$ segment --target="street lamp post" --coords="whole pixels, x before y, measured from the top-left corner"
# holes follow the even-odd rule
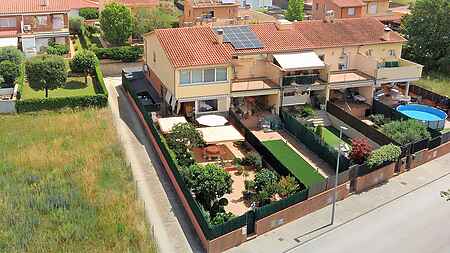
[[[332,226],[334,222],[335,212],[335,208],[337,197],[338,176],[339,172],[339,165],[341,152],[342,144],[343,146],[342,139],[342,135],[343,131],[345,131],[349,129],[343,126],[340,126],[340,130],[339,139],[340,139],[338,147],[338,154],[336,168],[335,182],[333,198],[332,212],[331,219],[331,224]]]

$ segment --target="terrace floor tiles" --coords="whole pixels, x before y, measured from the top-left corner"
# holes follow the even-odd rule
[[[255,171],[251,170],[245,170],[248,172],[248,176],[244,178],[244,175],[237,175],[235,171],[227,171],[231,176],[233,181],[232,188],[232,193],[222,196],[228,200],[228,204],[225,208],[225,211],[230,212],[237,216],[239,216],[247,212],[250,207],[250,203],[245,203],[242,192],[245,190],[245,185],[244,180],[253,180],[255,176]]]
[[[334,175],[334,169],[332,168],[323,160],[306,146],[302,143],[298,142],[294,137],[287,132],[283,131],[266,132],[262,131],[252,131],[258,139],[262,142],[272,140],[282,140],[286,142],[294,151],[306,161],[323,176],[326,178],[330,176],[330,175]]]

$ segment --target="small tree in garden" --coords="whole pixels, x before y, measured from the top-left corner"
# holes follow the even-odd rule
[[[18,66],[19,65],[23,62],[24,58],[24,56],[22,52],[16,47],[0,47],[0,62],[7,60],[12,62],[16,65]]]
[[[134,23],[133,28],[133,37],[142,37],[146,33],[150,32],[156,29],[169,28],[173,26],[173,22],[177,20],[176,16],[172,15],[163,9],[159,8],[151,9],[143,8],[139,9],[135,15],[133,23]]]
[[[278,183],[278,192],[281,197],[286,197],[296,192],[300,189],[300,186],[295,178],[291,176],[282,176]]]
[[[369,143],[367,139],[361,138],[354,138],[356,139],[352,139],[352,148],[350,154],[350,159],[354,162],[358,164],[361,164],[365,162],[369,156],[372,150],[372,147]]]
[[[106,40],[115,46],[123,45],[128,39],[132,34],[133,22],[133,18],[130,9],[123,5],[115,2],[113,2],[106,5],[104,9],[100,15],[100,25]]]
[[[265,168],[260,171],[256,173],[254,181],[255,183],[255,189],[258,193],[262,191],[268,194],[269,198],[275,194],[278,190],[278,175],[273,171]]]
[[[224,169],[220,167],[215,164],[208,164],[204,166],[198,164],[194,164],[187,168],[186,167],[185,175],[188,186],[195,195],[196,199],[206,210],[211,211],[213,204],[221,198],[225,194],[231,193],[233,180],[231,179],[231,175],[227,173]]]
[[[67,77],[67,70],[65,62],[63,57],[59,56],[49,55],[42,56],[37,56],[30,59],[26,62],[25,67],[27,79],[31,88],[38,90],[45,90],[45,97],[48,98],[48,91],[60,87],[65,84]]]
[[[79,11],[79,16],[83,17],[83,18],[88,20],[91,19],[98,19],[99,15],[97,8],[81,8]]]
[[[393,121],[389,123],[382,126],[381,131],[389,137],[394,140],[401,144],[406,144],[417,141],[427,138],[430,138],[431,135],[428,131],[426,126],[416,120],[410,119],[411,120],[397,121]]]
[[[9,60],[5,60],[0,62],[0,75],[4,80],[5,83],[11,85],[9,86],[14,86],[14,83],[17,78],[19,75],[19,66],[17,65],[13,62]]]
[[[74,17],[70,17],[69,22],[69,30],[70,34],[81,34],[81,28],[83,25],[84,20],[82,17],[76,16]]]
[[[96,55],[92,51],[86,50],[81,50],[76,53],[74,57],[70,63],[71,70],[76,73],[83,73],[85,76],[85,84],[87,84],[87,79],[88,75],[93,74],[95,71],[96,66],[100,63]]]
[[[202,134],[190,123],[178,123],[172,128],[171,132],[168,138],[170,143],[171,142],[176,142],[181,143],[190,149],[194,147],[199,147],[204,145],[205,143]]]
[[[299,21],[303,20],[304,14],[304,0],[289,0],[288,2],[288,6],[287,10],[286,15],[285,14],[287,20],[292,21],[296,20]]]

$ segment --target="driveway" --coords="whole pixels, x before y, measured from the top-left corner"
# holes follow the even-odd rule
[[[127,159],[129,161],[140,199],[144,202],[145,213],[159,248],[159,252],[165,252],[169,253],[178,252],[203,252],[202,247],[177,196],[155,153],[142,128],[121,87],[121,78],[110,77],[104,79],[109,93],[109,103],[113,117],[113,121],[115,125]]]
[[[355,194],[344,200],[337,203],[335,225],[330,225],[331,208],[327,207],[258,237],[228,251],[229,252],[246,252],[268,253],[279,252],[338,253],[342,252],[349,253],[384,253],[388,252],[405,253],[427,252],[436,253],[450,253],[450,203],[439,197],[440,191],[450,188],[450,154],[440,158],[391,179],[388,183],[359,194]]]

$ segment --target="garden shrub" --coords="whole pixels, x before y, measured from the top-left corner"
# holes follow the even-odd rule
[[[14,83],[18,77],[19,75],[19,68],[20,66],[9,60],[4,60],[0,62],[0,77],[2,77],[4,81],[7,85],[7,87],[14,87]]]
[[[291,176],[282,176],[278,183],[278,192],[281,197],[286,197],[296,192],[300,189],[300,185],[299,184],[295,178]]]
[[[260,155],[256,152],[253,151],[249,153],[240,161],[240,164],[246,166],[250,166],[258,170],[262,168],[262,159]]]
[[[386,118],[383,114],[374,114],[369,116],[369,120],[371,120],[375,125],[380,126],[381,126],[390,122],[391,120],[390,118]]]
[[[277,187],[278,175],[273,171],[265,168],[260,171],[256,173],[254,181],[255,183],[255,187],[256,191],[263,191],[265,190],[269,192],[267,193],[271,193],[270,196],[275,193],[277,192],[276,185]]]
[[[124,5],[116,2],[112,2],[107,4],[101,12],[99,22],[105,38],[110,43],[115,46],[119,46],[124,44],[132,34],[133,22],[133,17],[130,9]]]
[[[169,135],[168,136],[168,141],[173,143],[175,142],[180,143],[190,149],[194,147],[201,147],[205,145],[205,143],[202,135],[195,127],[195,126],[190,123],[178,123],[172,127],[172,129]]]
[[[135,62],[142,57],[143,53],[143,48],[139,47],[131,46],[120,46],[122,47],[102,48],[93,48],[94,53],[96,54],[99,59],[106,59],[119,60],[123,62]]]
[[[70,62],[70,66],[72,71],[75,73],[81,73],[85,75],[85,82],[87,85],[87,75],[91,75],[95,72],[96,68],[96,67],[99,63],[99,61],[95,54],[91,51],[87,50],[80,50],[82,51],[78,51]]]
[[[428,131],[426,126],[416,120],[410,119],[411,120],[399,121],[394,121],[390,123],[386,124],[381,127],[381,132],[382,132],[389,137],[394,140],[401,144],[407,144],[432,137]]]
[[[65,44],[60,44],[56,43],[52,42],[54,43],[50,43],[47,49],[47,53],[51,55],[57,55],[61,56],[65,55],[69,53],[69,46]]]
[[[56,110],[66,108],[71,108],[94,107],[103,107],[107,105],[108,99],[104,94],[96,94],[98,95],[86,96],[60,97],[52,98],[32,99],[18,100],[16,103],[16,108],[19,113],[36,111],[45,110]]]
[[[18,66],[19,65],[24,61],[24,56],[22,52],[18,49],[15,47],[0,47],[0,62],[5,61],[3,60],[8,60],[12,62],[16,65]]]
[[[95,77],[93,81],[94,87],[95,92],[98,94],[103,94],[107,96],[108,96],[108,92],[105,84],[103,74],[101,70],[99,65],[98,64],[95,68]]]
[[[236,216],[233,213],[229,212],[220,212],[222,213],[218,213],[210,220],[210,224],[213,225],[219,225],[224,223],[230,220]]]
[[[365,162],[369,156],[372,150],[372,146],[369,143],[367,139],[361,138],[354,138],[356,139],[352,139],[352,148],[349,156],[352,161],[357,164],[361,164]]]
[[[370,154],[366,162],[366,165],[370,168],[376,168],[385,164],[389,162],[392,162],[397,161],[401,154],[401,148],[393,144],[387,144],[389,145],[385,145],[374,151]]]
[[[92,19],[98,19],[99,17],[99,13],[97,9],[98,8],[81,8],[79,11],[79,16],[80,16],[87,20]]]

